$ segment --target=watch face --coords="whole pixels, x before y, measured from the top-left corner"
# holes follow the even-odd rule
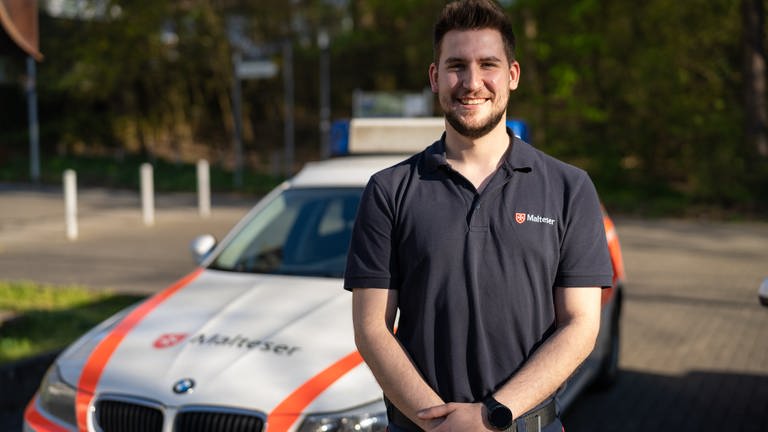
[[[512,413],[510,409],[502,405],[497,405],[494,409],[489,412],[489,422],[493,426],[500,429],[505,429],[509,427],[512,422]]]

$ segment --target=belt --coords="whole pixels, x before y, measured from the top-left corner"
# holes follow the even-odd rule
[[[518,432],[518,423],[521,419],[525,425],[524,432],[540,432],[542,428],[548,425],[557,418],[555,404],[554,400],[550,400],[550,402],[538,409],[530,412],[526,414],[520,419],[515,420],[511,426],[504,431],[507,432]]]

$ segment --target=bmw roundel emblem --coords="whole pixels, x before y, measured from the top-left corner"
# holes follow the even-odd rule
[[[188,378],[184,378],[176,382],[173,386],[173,392],[177,394],[183,394],[190,393],[194,389],[195,383],[194,379]]]

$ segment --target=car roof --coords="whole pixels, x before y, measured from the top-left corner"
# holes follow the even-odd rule
[[[307,163],[301,171],[289,181],[290,186],[306,188],[315,187],[361,187],[366,184],[372,174],[406,159],[410,155],[367,155],[365,156],[348,156]]]

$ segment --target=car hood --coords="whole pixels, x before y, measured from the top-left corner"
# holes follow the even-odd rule
[[[210,405],[237,407],[269,413],[289,397],[304,392],[303,412],[321,412],[336,411],[380,398],[380,389],[355,350],[351,320],[351,295],[343,290],[340,279],[255,275],[205,270],[190,283],[159,304],[141,319],[121,341],[104,365],[96,387],[96,397],[106,394],[137,397],[157,402],[167,406]],[[94,346],[110,329],[106,328],[92,332],[62,355],[58,362],[63,379],[76,384]],[[194,380],[193,390],[181,394],[173,391],[175,384],[184,379]]]

